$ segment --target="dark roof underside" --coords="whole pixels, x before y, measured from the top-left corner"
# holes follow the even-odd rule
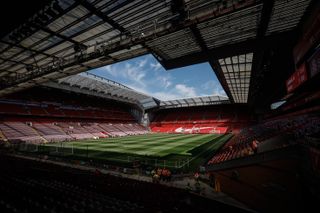
[[[54,0],[39,4],[32,1],[25,1],[17,3],[20,7],[27,3],[32,9],[25,13],[18,19],[13,19],[12,15],[1,18],[2,23],[12,19],[18,22],[3,28],[3,32],[11,32],[1,37],[0,44],[0,96],[40,84],[99,67],[149,53],[153,54],[164,67],[168,69],[204,62],[209,62],[232,103],[247,103],[250,99],[250,91],[252,79],[260,68],[263,51],[276,43],[277,39],[296,29],[310,5],[311,0],[227,0],[223,1],[209,0],[149,0]],[[12,14],[16,14],[15,9],[10,6],[0,8],[12,10]]]

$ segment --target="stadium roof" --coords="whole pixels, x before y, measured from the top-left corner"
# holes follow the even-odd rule
[[[228,97],[220,96],[199,96],[201,97],[197,97],[180,99],[173,100],[163,101],[160,102],[160,108],[170,108],[185,107],[198,106],[213,105],[222,104],[226,104],[230,103]]]
[[[74,92],[106,98],[134,104],[139,105],[143,107],[144,100],[148,100],[152,97],[142,93],[136,91],[128,87],[116,82],[95,75],[90,73],[83,73],[67,77],[54,81],[49,82],[42,84],[45,86],[72,91]]]
[[[230,92],[235,103],[246,103],[248,99],[248,97],[250,81],[252,66],[253,53],[247,53],[249,54],[244,54],[236,56],[228,57],[223,59],[219,59],[219,63],[223,72],[225,78],[228,86],[230,90]]]
[[[159,100],[151,96],[142,93],[114,81],[86,72],[84,73],[66,77],[55,81],[45,82],[47,83],[41,84],[44,86],[71,91],[88,95],[96,96],[98,97],[120,101],[137,105],[146,110],[148,109],[160,107],[161,108],[174,108],[181,107],[200,106],[221,104],[225,104],[230,103],[228,97],[220,96],[205,96],[179,99],[164,101]]]
[[[52,0],[52,2],[0,40],[0,96],[40,84],[113,63],[149,53],[153,54],[166,69],[170,69],[202,62],[209,62],[232,103],[236,102],[245,103],[249,100],[247,82],[253,75],[248,75],[241,81],[241,71],[232,71],[227,68],[227,72],[222,71],[223,67],[219,60],[253,53],[252,63],[246,60],[246,64],[260,64],[264,49],[277,45],[276,40],[279,36],[296,29],[308,8],[312,7],[311,0],[225,0],[221,1],[213,0],[152,0],[148,1],[138,0]],[[252,66],[252,74],[261,68]]]

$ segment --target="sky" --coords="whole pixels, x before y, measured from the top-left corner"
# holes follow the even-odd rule
[[[208,63],[204,63],[170,70],[165,70],[157,60],[151,55],[143,56],[99,68],[89,71],[89,72],[102,77],[115,81],[138,91],[154,97],[163,101],[199,96],[218,95],[226,96],[226,95],[210,65]]]

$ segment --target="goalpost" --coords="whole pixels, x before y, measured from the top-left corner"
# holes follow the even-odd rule
[[[221,133],[220,130],[214,129],[210,131],[210,133],[219,134]]]

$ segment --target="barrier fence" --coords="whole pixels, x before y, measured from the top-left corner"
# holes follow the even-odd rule
[[[65,143],[43,144],[28,144],[22,143],[12,145],[12,147],[15,151],[46,155],[73,158],[82,158],[90,160],[90,159],[94,160],[96,159],[111,162],[124,163],[122,164],[132,165],[133,167],[148,166],[166,168],[174,168],[178,169],[189,168],[192,158],[188,157],[182,159],[176,160],[171,160],[161,159],[155,158],[151,156],[135,155],[127,155],[123,154],[119,155],[112,153],[110,154],[101,152],[98,150],[91,149],[90,146],[86,145],[80,148],[76,147],[72,144]]]

